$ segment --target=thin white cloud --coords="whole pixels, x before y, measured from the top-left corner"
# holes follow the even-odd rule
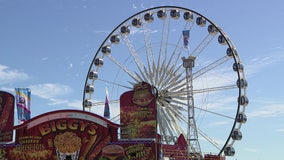
[[[3,65],[0,64],[0,85],[2,85],[12,83],[16,81],[22,80],[26,80],[29,79],[29,75],[28,74],[21,71],[15,70],[17,69],[11,69],[7,66]]]
[[[250,152],[255,153],[259,152],[259,150],[255,148],[245,148],[246,151]]]
[[[44,83],[46,84],[42,84],[32,85],[28,87],[32,90],[33,94],[41,98],[48,99],[55,98],[59,97],[64,96],[73,92],[72,88],[68,86],[60,84],[48,83]]]
[[[251,75],[256,73],[261,72],[262,69],[270,65],[277,63],[283,62],[284,60],[284,53],[283,55],[284,50],[282,47],[278,47],[273,49],[272,49],[270,53],[269,54],[261,55],[258,57],[251,58],[250,61],[246,62],[249,63],[245,65],[245,71],[246,75]]]
[[[284,53],[284,48],[282,47],[277,46],[277,47],[271,49],[269,53],[264,55],[261,55],[257,57],[253,58],[250,59],[245,66],[245,72],[247,76],[247,77],[254,76],[255,76],[260,73],[263,69],[272,65],[279,64],[284,62],[284,56],[283,51]],[[283,116],[284,114],[284,107],[282,97],[281,99],[277,99],[267,100],[266,98],[258,97],[258,99],[262,99],[261,101],[253,100],[255,101],[250,104],[254,104],[258,106],[263,106],[254,108],[248,114],[247,112],[248,117],[253,118],[265,118]]]
[[[232,123],[229,121],[216,121],[218,122],[214,122],[207,124],[212,127],[221,126],[227,125],[228,127],[228,124]]]
[[[58,106],[58,105],[71,107],[79,109],[82,109],[82,102],[83,101],[74,99],[75,100],[70,100],[70,98],[65,98],[69,96],[72,92],[73,94],[73,89],[70,87],[66,85],[55,83],[45,83],[43,84],[32,85],[28,87],[31,89],[33,97],[34,96],[36,96],[49,101],[48,105],[51,106]]]
[[[48,60],[48,57],[44,57],[40,60],[44,61]]]
[[[276,129],[275,132],[282,133],[284,133],[284,128],[280,128],[282,129]]]
[[[67,106],[72,107],[79,109],[82,109],[82,100],[71,100],[73,101],[68,101],[67,104]]]
[[[110,32],[109,30],[93,30],[92,33],[98,34],[102,33],[106,34]]]
[[[251,112],[247,113],[247,115],[251,118],[261,118],[274,117],[283,116],[284,114],[284,107],[283,103],[265,103],[261,105],[264,107],[258,108],[256,109],[258,110],[254,110]]]

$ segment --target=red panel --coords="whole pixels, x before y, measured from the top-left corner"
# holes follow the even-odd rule
[[[121,114],[120,112],[121,120],[121,137],[129,139],[134,138],[156,138],[157,126],[157,118],[156,101],[155,97],[152,92],[152,88],[148,83],[143,82],[136,85],[135,86],[133,91],[129,91],[122,94],[120,98],[120,102]]]
[[[15,146],[9,148],[5,155],[10,159],[25,160],[27,159],[32,160],[45,159],[56,160],[60,157],[65,160],[67,157],[77,159],[98,159],[101,155],[101,149],[111,141],[117,141],[117,133],[118,125],[111,122],[96,115],[86,112],[74,110],[65,110],[63,111],[56,111],[41,115],[30,120],[21,125],[16,127],[16,137]]]
[[[13,140],[13,134],[14,116],[14,96],[8,92],[0,91],[0,142],[9,142]]]

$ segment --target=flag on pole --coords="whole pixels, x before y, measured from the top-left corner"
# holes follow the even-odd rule
[[[30,119],[31,117],[30,105],[31,97],[31,90],[28,88],[15,88],[16,96],[16,103],[18,116],[18,120],[20,124],[21,124]]]
[[[184,46],[187,50],[189,45],[189,40],[190,30],[183,30],[182,35],[183,33],[183,38]]]
[[[104,113],[104,117],[108,119],[110,118],[110,114],[109,103],[108,90],[106,86],[106,95],[105,102]]]

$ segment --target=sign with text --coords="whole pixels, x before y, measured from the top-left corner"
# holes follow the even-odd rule
[[[117,130],[119,126],[101,117],[91,113],[75,110],[64,110],[62,111],[57,111],[44,114],[34,118],[16,127],[16,135],[15,146],[10,148],[6,153],[6,157],[9,159],[26,160],[26,159],[33,160],[43,159],[58,160],[73,159],[71,160],[92,159],[99,159],[103,147],[107,145],[111,141],[117,141]]]

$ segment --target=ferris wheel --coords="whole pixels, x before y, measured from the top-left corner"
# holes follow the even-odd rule
[[[119,98],[122,93],[133,89],[133,85],[143,81],[148,83],[154,87],[156,91],[158,127],[158,131],[162,138],[163,143],[169,144],[174,142],[180,134],[184,134],[188,143],[189,148],[192,152],[202,154],[209,152],[232,157],[235,153],[233,144],[242,138],[241,126],[247,121],[245,110],[249,102],[246,93],[247,83],[244,72],[244,68],[236,49],[229,37],[221,28],[204,16],[190,9],[176,6],[160,6],[141,11],[129,17],[112,30],[102,43],[95,55],[88,71],[85,83],[83,97],[83,109],[100,114],[105,103],[106,94],[106,86],[108,90],[109,105],[111,112],[110,120],[115,121],[119,118]]]

